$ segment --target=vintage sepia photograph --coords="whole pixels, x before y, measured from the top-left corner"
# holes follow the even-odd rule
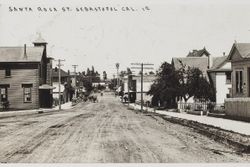
[[[35,1],[29,0],[0,0],[0,164],[45,164],[85,163],[112,164],[159,164],[207,164],[212,163],[241,165],[250,162],[250,20],[250,1],[243,0],[52,0]]]

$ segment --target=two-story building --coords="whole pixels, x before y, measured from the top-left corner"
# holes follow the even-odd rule
[[[25,43],[24,46],[12,47],[0,47],[0,102],[8,101],[10,105],[9,106],[10,109],[29,109],[44,108],[48,108],[52,107],[53,98],[52,97],[52,82],[51,78],[52,72],[52,58],[47,57],[47,42],[40,37],[34,42],[33,41],[34,46],[28,46],[27,47]]]
[[[143,83],[141,83],[141,75],[131,75],[130,77],[126,76],[122,78],[123,86],[124,93],[128,93],[128,88],[130,93],[130,98],[132,101],[132,102],[136,101],[140,101],[141,99],[141,92],[143,96],[143,100],[144,102],[148,101],[151,102],[152,97],[151,95],[147,95],[147,92],[150,90],[151,86],[154,82],[155,79],[156,81],[156,75],[154,74],[144,74],[143,79]],[[141,87],[143,84],[143,89],[141,89]],[[129,82],[128,80],[129,78]],[[128,85],[129,83],[129,87]],[[142,90],[144,91],[141,91]]]

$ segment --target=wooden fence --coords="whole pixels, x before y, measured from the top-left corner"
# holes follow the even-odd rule
[[[224,104],[221,104],[213,102],[196,102],[192,103],[178,102],[178,108],[180,111],[191,110],[199,110],[208,111],[209,107],[209,103],[210,104],[214,106],[213,110],[220,110],[224,108]]]
[[[225,105],[226,115],[233,117],[238,118],[245,120],[250,120],[250,98],[228,98],[227,100],[226,98]]]

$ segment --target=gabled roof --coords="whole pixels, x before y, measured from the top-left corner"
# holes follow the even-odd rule
[[[44,47],[26,47],[26,52],[27,58],[24,57],[24,47],[0,47],[0,62],[39,62],[41,61],[44,49]]]
[[[174,64],[175,69],[179,69],[183,66],[181,66],[181,62],[185,65],[190,67],[193,68],[191,67],[197,68],[201,70],[203,74],[206,74],[207,73],[208,65],[208,58],[206,57],[182,57],[178,58],[173,58],[172,60],[173,66]]]
[[[213,63],[211,64],[213,64],[211,68],[208,70],[209,72],[212,71],[231,71],[231,69],[220,69],[222,66],[228,62],[228,56],[223,56],[219,57],[213,57],[212,59]]]
[[[239,53],[242,58],[250,58],[250,43],[234,43],[229,54],[229,55],[228,59],[231,60],[233,51],[235,50],[233,49],[237,49]]]
[[[55,77],[59,77],[59,68],[56,72],[55,69],[53,69],[52,72],[52,77],[57,78]],[[62,71],[60,73],[61,77],[65,77],[69,76],[68,73],[61,69],[60,71]]]
[[[205,52],[206,55],[210,55],[210,53],[206,50],[205,46],[203,49],[199,50],[193,50],[192,52],[188,52],[190,53],[186,56],[189,57],[201,57]]]
[[[33,43],[47,43],[44,38],[43,39],[40,33],[38,37]]]

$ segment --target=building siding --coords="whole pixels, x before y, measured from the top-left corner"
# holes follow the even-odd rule
[[[232,54],[232,58],[231,62],[232,68],[232,97],[248,97],[249,95],[249,86],[248,82],[249,78],[248,73],[248,69],[250,66],[250,60],[245,60],[240,56],[239,52],[235,49]],[[243,93],[237,93],[236,90],[236,73],[234,72],[238,70],[242,70],[243,72]]]
[[[232,77],[232,97],[248,97],[249,87],[248,81],[249,79],[248,73],[248,69],[250,66],[250,61],[246,61],[242,62],[232,63],[232,70],[233,68]],[[236,75],[235,71],[237,71],[238,70],[242,70],[243,72],[243,93],[237,93],[236,90]]]
[[[216,76],[216,103],[220,104],[224,103],[224,101],[229,93],[229,88],[231,88],[231,84],[226,84],[226,76],[224,72],[220,72],[222,73],[217,73]]]
[[[39,108],[39,91],[38,93],[39,86],[38,69],[12,69],[11,72],[11,77],[9,78],[5,78],[5,70],[0,70],[0,84],[9,84],[10,86],[8,89],[8,99],[10,103],[10,108],[13,109],[32,109]],[[28,103],[24,103],[24,99],[23,92],[22,84],[27,84],[25,83],[32,84],[34,85],[31,89],[31,95],[32,101]]]

